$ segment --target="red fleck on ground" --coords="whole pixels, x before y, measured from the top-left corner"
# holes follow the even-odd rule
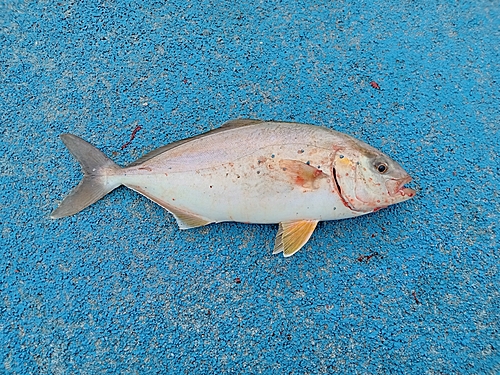
[[[380,90],[380,87],[377,82],[373,81],[371,81],[370,84],[372,87],[378,90]]]
[[[412,295],[416,303],[417,304],[421,304],[421,303],[418,299],[416,295],[416,292],[414,291],[412,291]]]
[[[379,255],[378,252],[375,252],[369,255],[362,255],[357,258],[358,261],[361,262],[364,260],[368,261],[375,256]]]
[[[129,145],[130,145],[133,140],[134,139],[137,132],[142,129],[142,126],[137,126],[133,131],[131,135],[130,140],[121,146],[121,148],[122,150],[128,146]]]

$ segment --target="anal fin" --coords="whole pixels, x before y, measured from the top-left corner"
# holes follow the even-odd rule
[[[165,202],[161,199],[152,195],[148,191],[141,187],[133,185],[125,185],[128,187],[146,197],[159,205],[171,213],[175,218],[177,222],[180,229],[189,229],[207,225],[213,222],[213,221],[199,216],[188,211],[176,207]]]
[[[279,229],[276,237],[273,255],[282,252],[285,257],[288,257],[294,254],[302,248],[307,242],[311,236],[317,225],[318,220],[303,220],[299,221],[281,222],[279,225]]]

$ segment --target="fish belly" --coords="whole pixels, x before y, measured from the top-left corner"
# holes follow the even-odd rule
[[[305,187],[295,181],[280,166],[280,160],[288,160],[292,157],[297,157],[297,151],[295,146],[291,152],[261,149],[257,152],[232,162],[228,161],[206,168],[170,171],[167,163],[160,171],[152,168],[141,173],[128,173],[121,177],[121,183],[147,196],[157,202],[164,202],[163,206],[168,209],[168,205],[188,212],[214,222],[230,221],[265,224],[299,220],[336,220],[360,215],[344,206],[337,194],[332,190],[332,183],[325,169],[326,175],[313,186]],[[317,151],[314,156],[310,156],[307,162],[317,164],[325,161]]]

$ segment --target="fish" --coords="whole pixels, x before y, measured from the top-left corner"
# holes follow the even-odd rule
[[[67,148],[80,164],[83,172],[83,179],[51,214],[51,218],[56,219],[74,215],[123,185],[148,198],[173,215],[180,229],[188,229],[226,221],[261,224],[278,224],[279,228],[274,242],[273,254],[281,253],[286,257],[293,255],[308,242],[319,221],[339,220],[364,215],[407,200],[415,196],[416,191],[404,186],[413,179],[398,163],[377,149],[349,135],[324,127],[300,123],[269,121],[253,119],[236,119],[223,124],[220,128],[155,149],[125,167],[120,167],[99,150],[78,136],[66,133],[59,136]]]

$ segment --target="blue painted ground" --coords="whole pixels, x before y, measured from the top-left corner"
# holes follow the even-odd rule
[[[36,2],[8,1],[0,4],[0,174],[1,178],[0,297],[0,372],[11,374],[246,374],[496,374],[500,372],[499,311],[499,251],[500,3],[496,1],[391,1],[330,2],[310,0],[245,2],[215,1],[130,2],[126,1]],[[123,165],[158,146],[206,131],[238,116],[314,123],[349,133],[376,146],[399,161],[413,177],[418,194],[412,201],[358,219],[321,223],[306,247],[291,259],[270,255],[277,226],[225,224],[180,232],[168,212],[123,187],[75,217],[54,221],[48,215],[81,178],[78,166],[57,136],[68,131],[89,140]],[[120,149],[138,125],[142,127],[128,146]],[[377,81],[380,91],[369,85]]]

